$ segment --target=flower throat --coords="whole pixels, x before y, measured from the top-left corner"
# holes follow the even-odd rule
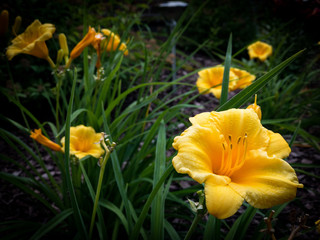
[[[237,138],[232,138],[231,134],[230,136],[229,134],[227,141],[222,142],[222,159],[221,164],[219,168],[215,173],[219,175],[229,176],[230,177],[234,172],[235,171],[242,167],[243,164],[245,160],[247,148],[247,136],[246,132],[244,136],[240,136]]]

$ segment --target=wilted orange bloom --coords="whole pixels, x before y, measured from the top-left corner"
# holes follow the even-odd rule
[[[223,78],[224,70],[224,66],[217,66],[205,69],[198,72],[199,76],[196,83],[197,87],[198,87],[199,93],[204,94],[212,93],[215,97],[219,99],[221,95]],[[238,89],[242,89],[250,85],[255,78],[255,76],[243,70],[235,68],[230,68],[229,77],[229,85],[228,90],[231,91]]]
[[[102,133],[96,133],[94,129],[91,127],[87,127],[83,125],[78,125],[80,126],[72,127],[70,129],[70,154],[75,156],[80,159],[88,155],[90,155],[96,158],[99,158],[104,152],[104,151],[100,145],[100,141],[102,137]],[[65,147],[65,138],[64,136],[61,140],[62,147],[62,151],[64,151]]]
[[[30,134],[31,133],[30,137],[37,141],[39,143],[55,151],[61,151],[61,146],[50,140],[42,134],[42,133],[41,129],[35,129],[33,133],[31,130]]]
[[[201,113],[189,119],[192,125],[179,136],[175,137],[173,147],[179,152],[172,160],[173,165],[177,172],[187,174],[200,184],[204,183],[206,206],[209,213],[220,219],[227,218],[235,214],[245,200],[255,208],[268,208],[295,199],[297,188],[304,187],[299,182],[294,170],[287,162],[282,159],[287,157],[291,150],[287,143],[280,134],[271,131],[263,127],[257,113],[252,109],[231,109],[226,111]]]
[[[266,43],[259,41],[256,42],[248,46],[248,53],[250,57],[250,59],[257,58],[261,60],[261,61],[265,61],[267,58],[267,57],[271,56],[272,52],[272,46]]]
[[[95,29],[89,26],[89,29],[87,33],[84,37],[73,49],[70,54],[70,58],[73,59],[77,58],[83,51],[85,47],[89,46],[94,40],[96,32]]]

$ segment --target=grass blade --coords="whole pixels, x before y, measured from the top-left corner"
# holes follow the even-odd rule
[[[267,84],[274,76],[278,74],[293,61],[305,51],[306,50],[301,50],[281,63],[264,75],[258,79],[253,83],[249,86],[236,95],[228,101],[219,107],[217,110],[220,111],[226,110],[232,108],[238,108],[242,105],[246,103],[250,97],[254,95],[259,90]]]
[[[163,194],[164,186],[163,183],[154,199],[152,206],[151,217],[151,239],[164,239],[164,204],[165,200]],[[156,147],[155,165],[154,170],[153,183],[153,187],[155,187],[158,181],[159,181],[165,170],[165,166],[166,158],[165,154],[166,152],[166,138],[165,125],[163,119],[161,121],[158,133],[158,137]]]
[[[52,230],[59,224],[69,216],[72,214],[72,209],[67,209],[58,214],[48,222],[40,228],[38,230],[30,239],[32,240],[36,240],[39,239]]]
[[[228,100],[229,82],[229,76],[231,63],[232,55],[232,34],[231,32],[229,39],[228,44],[225,61],[224,67],[224,71],[223,78],[221,95],[220,102],[220,106],[221,106]]]

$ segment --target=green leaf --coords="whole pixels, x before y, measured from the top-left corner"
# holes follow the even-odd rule
[[[41,227],[38,230],[30,239],[32,240],[36,240],[39,239],[52,230],[69,216],[73,213],[72,209],[67,209],[58,214],[53,218]]]
[[[151,211],[151,239],[164,239],[164,205],[165,200],[163,196],[164,186],[163,183],[153,201]],[[163,119],[161,121],[158,133],[158,137],[156,147],[155,165],[154,169],[153,182],[153,187],[155,187],[158,181],[159,181],[165,170],[166,155],[166,138],[165,125]]]
[[[83,238],[88,239],[88,234],[81,214],[76,197],[74,187],[71,179],[70,170],[70,135],[71,115],[73,107],[73,102],[75,91],[76,82],[77,78],[76,69],[74,69],[74,77],[72,86],[70,99],[69,102],[65,127],[65,169],[67,185],[70,196],[72,208],[74,213],[74,219],[77,226],[78,230],[82,234]]]
[[[146,217],[151,204],[159,190],[163,183],[173,170],[173,165],[170,165],[166,170],[164,174],[163,174],[161,178],[153,189],[148,198],[142,210],[137,222],[136,223],[133,230],[131,235],[130,236],[130,240],[133,240],[138,239],[139,233],[141,229],[143,223]]]
[[[225,239],[225,240],[229,240],[238,239],[240,240],[244,238],[247,230],[251,222],[257,211],[255,208],[249,205],[249,206],[246,210],[234,223],[231,228]]]
[[[229,39],[228,44],[225,61],[224,67],[224,71],[223,78],[221,95],[220,102],[220,106],[221,106],[228,100],[229,84],[229,76],[231,64],[232,54],[232,34],[231,32]]]
[[[302,50],[292,56],[281,63],[264,75],[255,81],[249,86],[230,99],[230,100],[225,103],[216,110],[220,111],[227,110],[231,108],[238,108],[240,107],[247,102],[250,98],[252,96],[256,93],[268,83],[272,78],[278,74],[293,61],[305,51],[303,50]]]

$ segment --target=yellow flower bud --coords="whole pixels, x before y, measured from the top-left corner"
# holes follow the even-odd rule
[[[12,27],[12,31],[15,36],[17,36],[18,32],[20,28],[22,19],[21,16],[17,16],[15,19],[14,25]]]
[[[247,107],[247,109],[253,109],[255,111],[261,121],[262,114],[260,106],[256,104],[257,100],[257,95],[255,95],[255,100],[254,104],[252,104]]]
[[[61,33],[60,35],[59,33],[59,40],[60,48],[63,50],[64,56],[68,56],[69,55],[69,51],[67,42],[67,38],[66,38],[65,34]]]
[[[61,62],[65,54],[63,49],[59,49],[57,55],[56,64],[59,65],[60,65]]]
[[[0,15],[0,36],[1,36],[5,35],[8,29],[9,19],[9,14],[7,10],[3,10]]]

